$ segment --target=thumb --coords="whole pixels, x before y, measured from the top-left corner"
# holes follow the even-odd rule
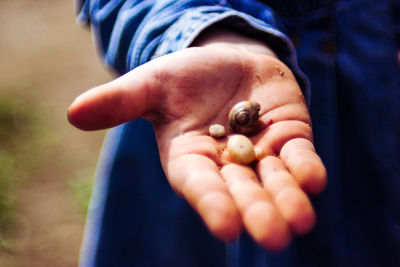
[[[145,64],[118,78],[108,83],[93,88],[78,96],[68,109],[68,119],[72,125],[83,130],[98,130],[113,127],[123,123],[137,118],[141,116],[147,111],[155,106],[156,98],[153,94],[158,92],[159,83],[155,77],[152,67]],[[150,98],[152,103],[148,103]]]

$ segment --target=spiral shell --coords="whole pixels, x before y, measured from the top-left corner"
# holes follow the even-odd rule
[[[253,132],[257,128],[258,124],[259,116],[260,106],[257,102],[249,101],[243,101],[236,104],[231,110],[229,114],[229,123],[231,127],[234,132],[238,132],[244,134],[249,134]]]

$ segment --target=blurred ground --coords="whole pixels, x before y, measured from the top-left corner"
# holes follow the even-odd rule
[[[111,75],[104,70],[94,50],[89,32],[75,24],[73,0],[0,0],[0,170],[0,260],[0,266],[16,267],[76,266],[84,227],[85,208],[104,132],[82,132],[69,126],[66,117],[67,107],[79,93],[91,87],[111,79]]]

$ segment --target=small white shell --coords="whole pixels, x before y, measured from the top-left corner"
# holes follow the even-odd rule
[[[248,138],[243,135],[232,135],[231,137],[230,135],[227,145],[227,147],[229,154],[233,161],[234,161],[241,164],[248,164],[252,162],[255,158],[255,154],[254,149],[252,142]]]
[[[210,136],[218,138],[226,136],[225,127],[219,124],[214,124],[209,127],[209,132]]]
[[[254,150],[255,154],[255,158],[259,161],[263,159],[266,156],[262,148],[258,147],[255,147]]]

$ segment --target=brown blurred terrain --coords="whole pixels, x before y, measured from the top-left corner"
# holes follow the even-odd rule
[[[111,79],[111,77],[102,66],[94,49],[89,31],[78,26],[75,22],[73,0],[0,0],[0,266],[41,266],[76,266],[83,233],[85,214],[90,193],[94,171],[103,138],[105,132],[81,132],[68,124],[66,114],[68,106],[78,94],[91,87]]]

